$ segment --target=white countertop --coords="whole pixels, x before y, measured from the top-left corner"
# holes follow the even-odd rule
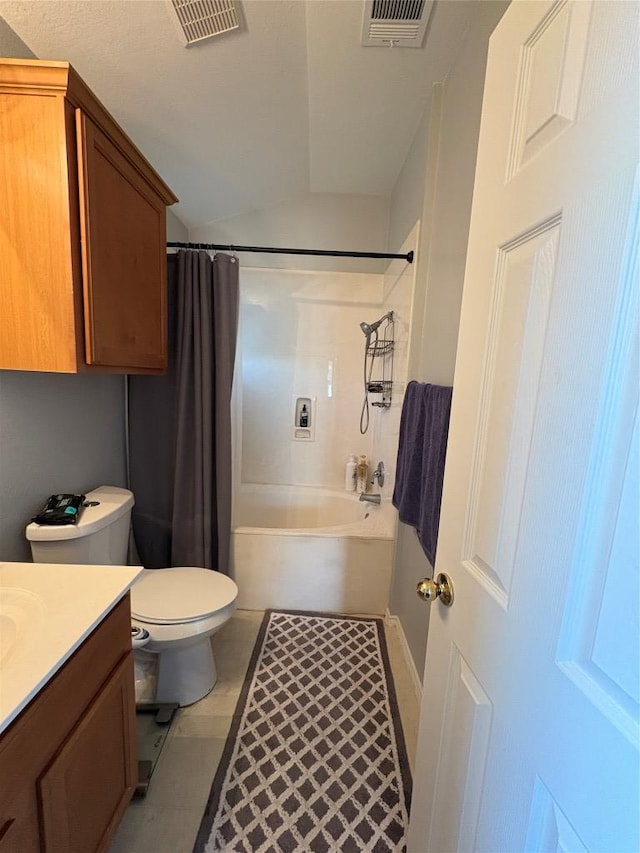
[[[123,596],[141,572],[142,567],[20,563],[0,563],[0,733],[4,730]]]

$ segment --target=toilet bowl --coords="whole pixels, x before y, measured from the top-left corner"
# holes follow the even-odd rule
[[[187,705],[197,701],[209,693],[218,679],[210,638],[230,617],[235,610],[238,591],[236,584],[226,576],[210,570],[193,567],[177,567],[144,571],[131,590],[132,625],[148,631],[149,638],[143,649],[134,653],[140,656],[152,653],[158,655],[157,679],[155,701]]]
[[[210,638],[231,616],[235,609],[238,590],[233,580],[215,571],[194,567],[178,567],[143,571],[131,589],[132,626],[148,631],[142,648],[134,641],[134,657],[139,661],[150,654],[157,656],[157,681],[152,701],[188,705],[204,697],[214,686],[217,676]],[[134,501],[133,492],[118,487],[102,486],[88,493],[77,524],[62,526],[28,524],[25,534],[30,543],[34,562],[112,565],[126,564],[131,512]]]

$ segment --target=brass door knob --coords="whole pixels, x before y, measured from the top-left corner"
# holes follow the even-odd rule
[[[438,598],[442,604],[449,607],[453,604],[454,597],[452,581],[446,573],[440,573],[435,580],[428,578],[424,578],[418,583],[416,593],[421,599],[426,601],[431,602]]]

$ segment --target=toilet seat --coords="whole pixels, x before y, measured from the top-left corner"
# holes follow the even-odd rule
[[[176,567],[166,569],[144,570],[139,580],[135,582],[131,589],[131,604],[132,618],[142,622],[165,625],[194,622],[208,618],[233,604],[238,594],[237,585],[227,576],[215,571],[193,567]]]

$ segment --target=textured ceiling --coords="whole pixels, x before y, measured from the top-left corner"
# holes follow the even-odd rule
[[[437,0],[423,49],[366,48],[359,45],[363,5],[362,0],[246,0],[243,4],[244,28],[185,49],[168,0],[32,0],[28,2],[0,1],[0,14],[39,58],[70,61],[181,199],[176,211],[187,225],[196,225],[293,200],[310,192],[356,193],[389,196],[429,99],[432,83],[445,78],[478,0]]]

